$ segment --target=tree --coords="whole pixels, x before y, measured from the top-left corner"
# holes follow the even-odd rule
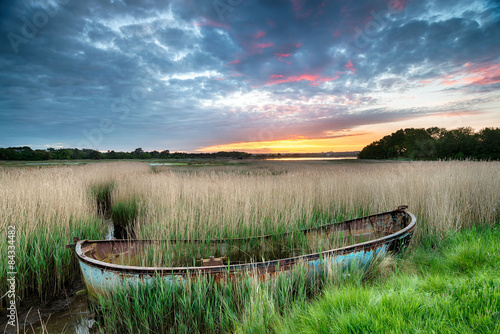
[[[388,159],[406,157],[412,159],[463,159],[467,158],[476,159],[500,159],[500,128],[485,128],[476,134],[471,127],[462,127],[448,131],[444,128],[432,127],[427,129],[420,129],[408,128],[403,130],[399,130],[377,141],[373,142],[362,149],[358,156],[361,159]]]
[[[169,150],[163,150],[162,152],[161,150],[159,157],[162,159],[166,159],[170,157],[170,153]]]
[[[142,148],[136,148],[133,153],[133,154],[135,157],[135,158],[139,159],[144,152]]]
[[[483,128],[478,134],[478,141],[480,144],[479,156],[481,159],[485,159],[500,160],[500,128]]]

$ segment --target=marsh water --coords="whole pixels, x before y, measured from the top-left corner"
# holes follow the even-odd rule
[[[279,161],[314,161],[335,160],[354,160],[358,158],[356,157],[280,157],[276,158],[269,158],[264,160]]]
[[[84,334],[97,333],[95,329],[96,323],[88,308],[87,302],[87,298],[84,294],[80,296],[75,296],[72,302],[61,310],[44,317],[40,320],[31,324],[25,325],[23,330],[19,332],[23,334],[40,333],[69,333]]]

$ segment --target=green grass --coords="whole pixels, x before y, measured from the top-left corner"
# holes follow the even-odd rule
[[[283,317],[275,315],[280,320],[268,330],[280,333],[454,333],[500,333],[500,229],[496,227],[491,229],[480,229],[476,228],[458,233],[446,239],[441,246],[431,250],[423,246],[417,247],[406,259],[399,261],[396,274],[385,280],[381,280],[372,284],[348,284],[342,287],[330,287],[325,290],[324,294],[312,303],[295,307],[290,313]],[[248,327],[242,326],[241,332],[251,332]]]

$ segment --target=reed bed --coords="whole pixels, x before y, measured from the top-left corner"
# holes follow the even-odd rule
[[[409,205],[409,210],[417,215],[418,224],[413,243],[431,238],[437,242],[446,236],[464,228],[476,225],[491,225],[500,220],[500,163],[467,161],[360,163],[339,164],[324,162],[262,162],[225,166],[157,166],[153,169],[145,163],[135,162],[104,163],[81,166],[68,166],[28,169],[0,168],[0,224],[5,241],[7,237],[7,226],[16,225],[16,261],[18,296],[21,300],[34,293],[44,301],[59,293],[79,272],[73,253],[63,248],[76,236],[87,239],[99,239],[105,237],[107,226],[102,216],[108,208],[122,218],[130,235],[142,239],[196,239],[233,238],[284,233],[373,213],[392,210],[403,204]],[[0,259],[0,287],[6,291],[7,257]],[[162,261],[169,257],[153,251],[149,259]],[[7,254],[7,242],[0,245],[1,254]]]
[[[170,167],[157,167],[155,172],[140,178],[129,178],[117,184],[115,196],[121,198],[140,197],[141,214],[137,218],[135,232],[140,238],[193,239],[239,237],[281,233],[320,225],[358,216],[392,210],[403,204],[409,205],[409,210],[418,216],[419,224],[415,237],[417,241],[424,236],[433,235],[439,239],[462,228],[480,224],[490,225],[500,219],[500,162],[448,161],[436,162],[355,163],[344,165],[321,163],[311,163],[263,162],[248,166],[223,166],[202,168]]]
[[[133,174],[134,168],[150,170],[143,164],[111,164],[103,168],[98,165],[39,168],[0,168],[0,227],[4,242],[0,244],[0,254],[4,255],[0,260],[0,291],[7,291],[7,272],[13,272],[8,268],[7,247],[7,236],[8,226],[15,227],[15,248],[16,296],[20,302],[29,297],[36,297],[44,303],[63,291],[72,280],[79,276],[79,267],[72,251],[67,250],[64,246],[71,243],[73,237],[99,239],[105,235],[106,227],[98,216],[97,185],[103,184],[120,176]],[[3,294],[2,305],[7,301]]]

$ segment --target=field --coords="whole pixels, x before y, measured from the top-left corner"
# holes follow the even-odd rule
[[[108,213],[122,228],[121,233],[143,239],[203,239],[251,236],[286,232],[393,209],[404,203],[417,216],[418,226],[411,245],[404,258],[390,258],[377,262],[367,271],[362,268],[353,268],[347,273],[338,268],[329,268],[321,275],[312,279],[300,269],[288,276],[264,282],[250,278],[224,285],[198,281],[186,286],[121,291],[101,302],[104,312],[103,326],[108,332],[112,327],[118,332],[171,332],[286,331],[301,328],[305,332],[327,332],[331,322],[337,320],[339,332],[384,331],[384,327],[374,319],[387,308],[399,322],[412,321],[403,314],[417,312],[419,321],[439,319],[445,324],[461,316],[468,319],[452,328],[473,332],[475,326],[490,331],[497,330],[499,299],[497,273],[499,233],[497,228],[500,216],[500,163],[465,161],[411,162],[309,162],[258,161],[209,166],[153,166],[140,162],[120,162],[35,168],[0,167],[0,219],[3,240],[7,240],[8,226],[15,226],[17,298],[20,305],[31,295],[46,303],[65,290],[80,274],[74,254],[65,248],[74,236],[87,239],[102,239],[109,231],[102,214]],[[8,259],[4,256],[0,261],[0,285],[2,293],[7,290]],[[429,312],[432,305],[450,311],[446,315]],[[469,308],[466,314],[452,308],[457,302]],[[408,309],[399,309],[405,299],[412,301]],[[0,254],[7,254],[8,244],[0,245]],[[491,304],[475,305],[470,298]],[[157,253],[152,261],[165,261]],[[428,327],[428,331],[440,331],[442,327]],[[471,287],[478,295],[470,295],[467,289]],[[415,322],[415,328],[424,327],[423,323]],[[410,331],[401,326],[400,332]],[[339,303],[346,308],[335,308]]]

